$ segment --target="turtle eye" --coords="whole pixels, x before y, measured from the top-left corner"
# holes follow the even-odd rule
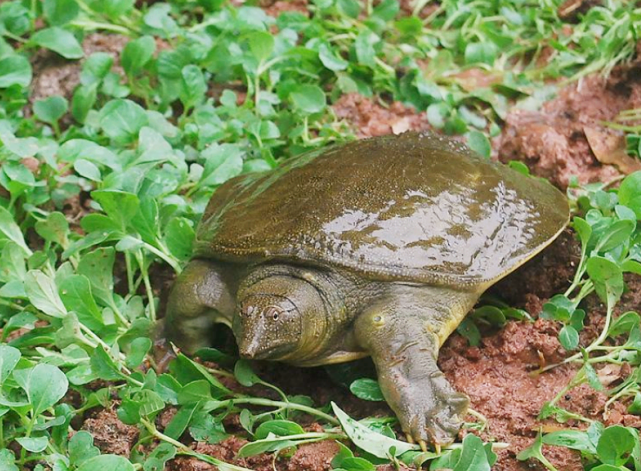
[[[265,314],[267,317],[271,317],[274,321],[278,321],[281,311],[282,310],[276,307],[272,306],[266,310]]]

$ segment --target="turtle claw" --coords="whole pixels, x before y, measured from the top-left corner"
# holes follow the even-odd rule
[[[466,413],[469,401],[466,396],[454,390],[442,374],[432,374],[429,382],[412,386],[403,391],[402,402],[396,411],[409,443],[417,443],[425,452],[429,443],[437,453],[441,452],[442,447],[453,442],[462,424],[462,418]]]
[[[418,443],[420,447],[423,452],[427,452],[427,443],[423,440],[419,440]]]

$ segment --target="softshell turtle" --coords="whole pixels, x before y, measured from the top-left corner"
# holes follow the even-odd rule
[[[167,337],[188,353],[209,344],[211,326],[219,321],[232,327],[242,357],[281,361],[300,366],[331,364],[371,356],[375,364],[382,392],[410,439],[439,446],[453,441],[468,407],[468,397],[454,390],[437,366],[437,351],[487,288],[537,254],[561,233],[569,218],[569,207],[564,195],[547,182],[526,176],[503,165],[483,159],[455,140],[430,134],[408,133],[362,140],[301,155],[266,173],[239,176],[216,189],[196,233],[195,256],[177,280],[168,302]]]

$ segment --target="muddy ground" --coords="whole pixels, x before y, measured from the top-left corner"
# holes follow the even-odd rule
[[[579,247],[569,229],[550,248],[499,284],[493,291],[511,304],[526,309],[534,319],[534,323],[510,321],[502,330],[485,331],[479,347],[470,347],[464,338],[455,334],[447,341],[439,356],[440,366],[457,389],[469,395],[472,408],[487,417],[488,427],[480,434],[483,439],[508,443],[508,448],[500,451],[495,470],[545,469],[537,462],[522,463],[515,459],[516,453],[530,444],[540,427],[550,431],[559,425],[552,421],[538,422],[537,416],[542,406],[567,384],[577,369],[571,365],[557,368],[540,375],[531,374],[542,364],[556,362],[567,356],[557,340],[558,327],[555,323],[537,318],[543,303],[552,295],[562,291],[568,286],[578,260]],[[613,119],[621,110],[641,107],[641,60],[631,65],[617,68],[608,79],[593,76],[563,88],[557,98],[545,104],[540,112],[513,109],[505,121],[501,136],[493,142],[494,156],[501,161],[521,160],[537,175],[547,178],[562,189],[567,186],[571,176],[576,176],[580,182],[606,181],[638,168],[621,153],[622,137],[604,129],[600,122]],[[331,381],[322,369],[293,370],[275,365],[258,365],[265,379],[280,386],[289,394],[304,394],[312,397],[318,406],[333,400],[354,417],[391,413],[385,404],[361,401]],[[359,138],[415,129],[429,129],[426,116],[400,103],[383,104],[357,95],[347,95],[333,105],[337,116],[349,123]],[[190,445],[198,451],[259,471],[276,469],[282,471],[323,471],[331,469],[330,462],[337,449],[336,443],[326,442],[300,447],[292,457],[275,460],[269,454],[247,459],[236,459],[236,452],[246,440],[234,436],[215,445],[194,442]],[[111,410],[92,410],[78,427],[91,432],[102,452],[128,455],[138,436],[137,428],[122,424]],[[614,404],[608,412],[604,411],[605,396],[582,385],[564,396],[559,405],[590,418],[640,427],[640,418],[625,414],[625,404]],[[41,57],[35,68],[33,99],[60,93],[69,97],[78,80],[78,65]],[[585,345],[597,334],[603,322],[604,306],[593,296],[585,307],[588,314],[581,344]],[[582,470],[580,456],[567,449],[546,447],[543,452],[560,470]],[[97,34],[89,36],[85,42],[87,53],[99,50],[115,53],[122,48],[124,38]],[[618,311],[637,310],[641,299],[641,281],[631,277]],[[168,470],[210,470],[212,466],[192,459],[178,458],[169,463]],[[607,370],[599,372],[614,382],[626,376],[628,372]],[[236,418],[231,417],[226,424],[228,432],[242,434]],[[160,427],[169,420],[170,413],[159,417]],[[315,430],[320,426],[310,421],[305,428]],[[580,425],[571,421],[564,426],[575,427]],[[278,1],[273,10],[285,7]],[[480,81],[485,87],[492,81]]]

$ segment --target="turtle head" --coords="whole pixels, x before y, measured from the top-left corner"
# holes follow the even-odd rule
[[[280,274],[263,278],[248,286],[241,287],[238,294],[239,310],[233,321],[232,327],[238,344],[241,356],[247,358],[273,360],[295,360],[305,355],[308,345],[321,341],[318,334],[318,323],[323,324],[326,316],[323,298],[313,284],[300,277]],[[316,342],[311,341],[316,335]]]

